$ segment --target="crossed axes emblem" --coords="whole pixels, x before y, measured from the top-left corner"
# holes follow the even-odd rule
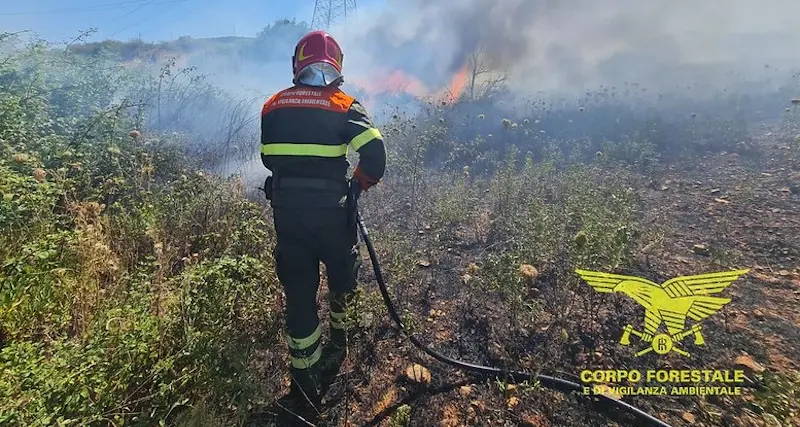
[[[625,328],[619,344],[627,346],[631,344],[630,337],[632,335],[639,337],[643,342],[650,343],[650,346],[636,353],[636,358],[653,351],[660,355],[663,355],[673,351],[686,357],[691,357],[689,353],[675,345],[690,335],[695,335],[695,345],[704,345],[705,341],[701,332],[702,327],[699,323],[685,330],[671,335],[664,333],[653,335],[635,330],[632,325],[628,324]]]

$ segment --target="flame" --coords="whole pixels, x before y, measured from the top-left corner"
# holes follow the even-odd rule
[[[468,69],[466,64],[452,77],[450,85],[450,95],[451,101],[456,101],[461,95],[466,85],[467,79],[467,73]]]
[[[452,103],[458,100],[465,88],[467,81],[468,68],[466,63],[452,76],[448,85],[437,90],[431,90],[417,78],[400,70],[391,70],[385,69],[370,73],[371,77],[367,79],[354,79],[354,84],[367,93],[369,97],[385,94],[399,94],[406,93],[420,99],[426,99],[439,102]]]
[[[408,93],[416,97],[424,97],[429,93],[428,88],[418,79],[405,73],[400,70],[388,70],[384,69],[373,72],[369,79],[355,79],[354,83],[369,94],[371,95]]]

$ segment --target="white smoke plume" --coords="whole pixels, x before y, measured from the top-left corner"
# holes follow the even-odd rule
[[[634,82],[657,91],[669,91],[680,85],[694,84],[698,87],[717,89],[749,79],[765,79],[799,65],[800,27],[796,20],[800,13],[800,2],[793,0],[599,0],[389,0],[387,5],[360,10],[356,20],[333,31],[341,36],[346,52],[346,65],[350,74],[367,79],[371,70],[379,68],[401,68],[430,86],[443,85],[464,64],[467,56],[481,47],[495,66],[510,72],[515,87],[533,91],[547,90],[580,91],[598,86]]]

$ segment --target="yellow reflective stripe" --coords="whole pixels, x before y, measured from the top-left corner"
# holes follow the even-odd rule
[[[337,157],[346,155],[347,151],[347,144],[333,145],[314,144],[292,143],[268,143],[261,145],[261,154],[267,155],[290,156],[307,156],[330,157]]]
[[[355,137],[350,141],[350,145],[356,150],[360,149],[364,145],[374,139],[378,138],[382,138],[382,136],[378,129],[374,128],[369,128],[361,133]]]
[[[290,357],[292,366],[297,369],[306,369],[311,367],[319,361],[321,357],[322,353],[322,347],[321,345],[309,356],[304,358],[300,357],[293,357],[295,356]]]
[[[322,331],[321,329],[321,325],[318,324],[317,328],[312,334],[305,338],[297,339],[287,335],[287,339],[289,347],[293,349],[300,350],[306,349],[316,343],[316,342],[321,336]]]

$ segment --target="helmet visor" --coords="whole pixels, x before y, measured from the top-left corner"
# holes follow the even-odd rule
[[[315,63],[307,66],[298,73],[297,81],[302,84],[310,86],[323,87],[330,85],[342,77],[342,74],[331,65],[327,63]]]

